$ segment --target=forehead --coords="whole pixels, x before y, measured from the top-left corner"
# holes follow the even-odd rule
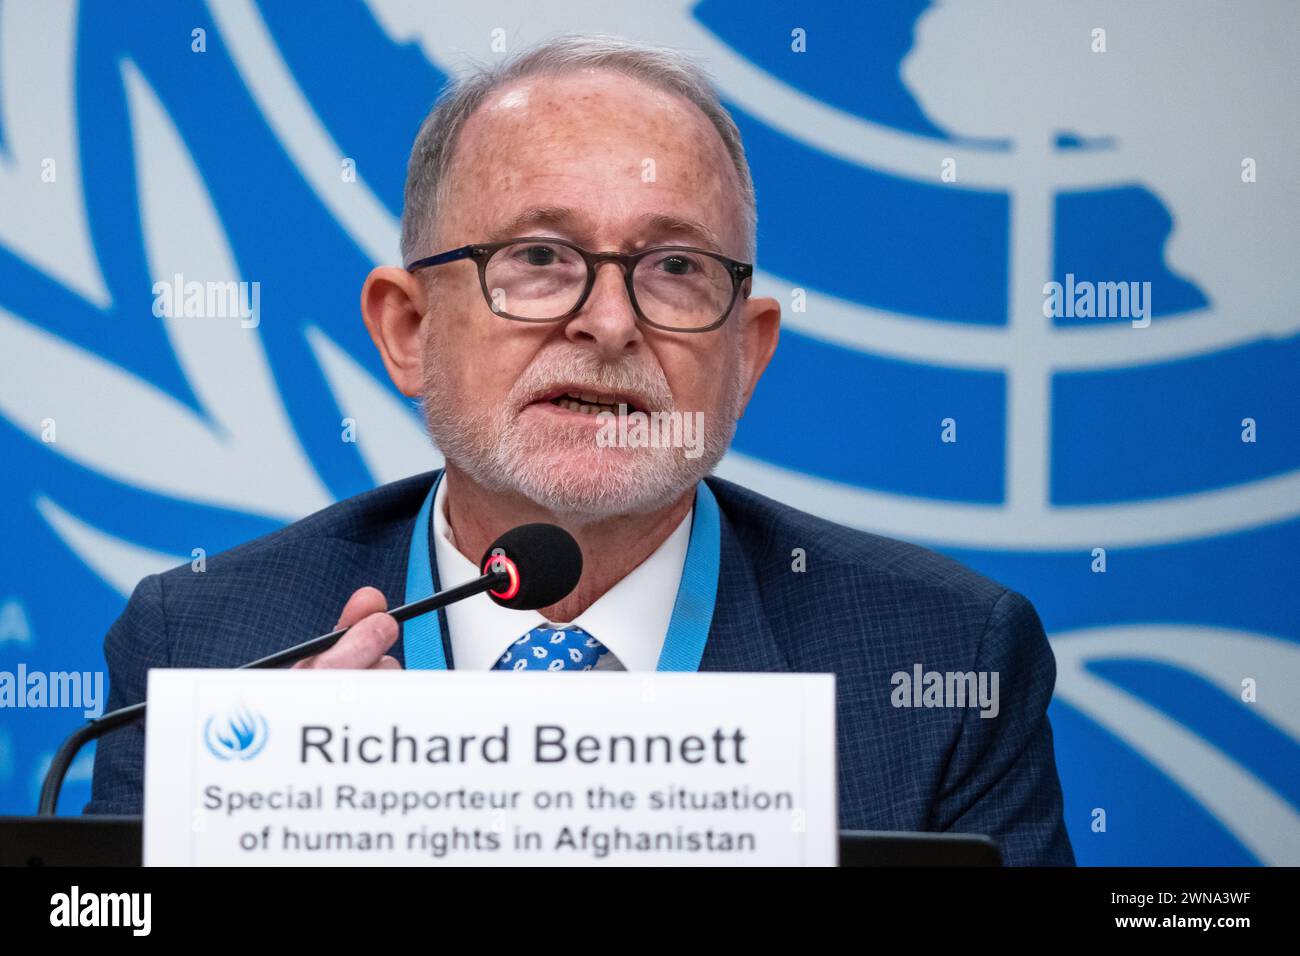
[[[737,255],[741,251],[739,178],[717,131],[702,111],[683,97],[608,70],[527,77],[494,92],[466,122],[458,137],[442,224],[457,231],[448,241],[483,241],[536,231],[561,231],[575,240],[629,245],[672,240],[714,246]]]

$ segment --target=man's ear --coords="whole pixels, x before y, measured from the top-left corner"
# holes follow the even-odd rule
[[[428,297],[422,279],[400,267],[382,266],[371,270],[361,292],[361,313],[370,335],[380,353],[391,379],[401,393],[415,398],[421,392],[423,360],[423,320],[428,308]]]
[[[768,297],[749,298],[743,304],[740,316],[742,343],[742,353],[748,378],[737,418],[741,417],[761,377],[772,357],[778,344],[780,321],[780,304],[776,299]]]

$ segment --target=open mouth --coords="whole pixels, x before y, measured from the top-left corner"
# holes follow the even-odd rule
[[[604,412],[618,414],[622,405],[628,413],[641,410],[631,397],[615,393],[602,393],[573,389],[564,389],[539,400],[565,410],[581,414],[594,415]]]

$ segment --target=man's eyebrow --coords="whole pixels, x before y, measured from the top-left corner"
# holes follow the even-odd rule
[[[579,239],[586,238],[587,229],[575,226],[585,218],[573,208],[561,206],[531,206],[502,223],[489,234],[488,241],[497,241],[525,235],[534,227],[566,229],[576,234]],[[716,251],[721,251],[721,244],[715,232],[701,221],[670,214],[654,213],[642,217],[640,221],[640,231],[662,235],[686,236],[692,241]]]
[[[556,228],[571,226],[574,221],[580,217],[576,211],[568,207],[558,206],[533,206],[525,209],[501,224],[489,234],[489,241],[496,241],[526,235],[528,230],[536,226]]]
[[[715,232],[705,224],[699,221],[668,214],[651,214],[643,219],[645,229],[660,234],[685,235],[713,250],[720,251],[722,247]]]

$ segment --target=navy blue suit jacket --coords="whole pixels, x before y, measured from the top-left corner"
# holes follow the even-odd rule
[[[715,612],[701,664],[701,670],[836,673],[839,824],[843,829],[983,832],[997,840],[1008,864],[1072,864],[1073,856],[1062,818],[1062,799],[1046,710],[1055,682],[1055,661],[1035,610],[1026,599],[931,551],[827,522],[715,477],[707,479],[721,511],[721,570]],[[206,571],[196,574],[188,565],[142,579],[105,641],[112,709],[144,699],[149,667],[230,668],[333,629],[345,600],[360,586],[378,586],[393,607],[403,602],[408,549],[414,518],[434,476],[431,472],[380,487],[208,560]],[[893,673],[911,673],[918,663],[928,672],[999,672],[1000,715],[989,720],[970,707],[898,708],[891,703]],[[89,814],[137,814],[141,810],[144,730],[139,724],[109,733],[98,744]],[[806,552],[806,571],[793,570],[792,551]],[[402,661],[401,639],[390,653]]]

